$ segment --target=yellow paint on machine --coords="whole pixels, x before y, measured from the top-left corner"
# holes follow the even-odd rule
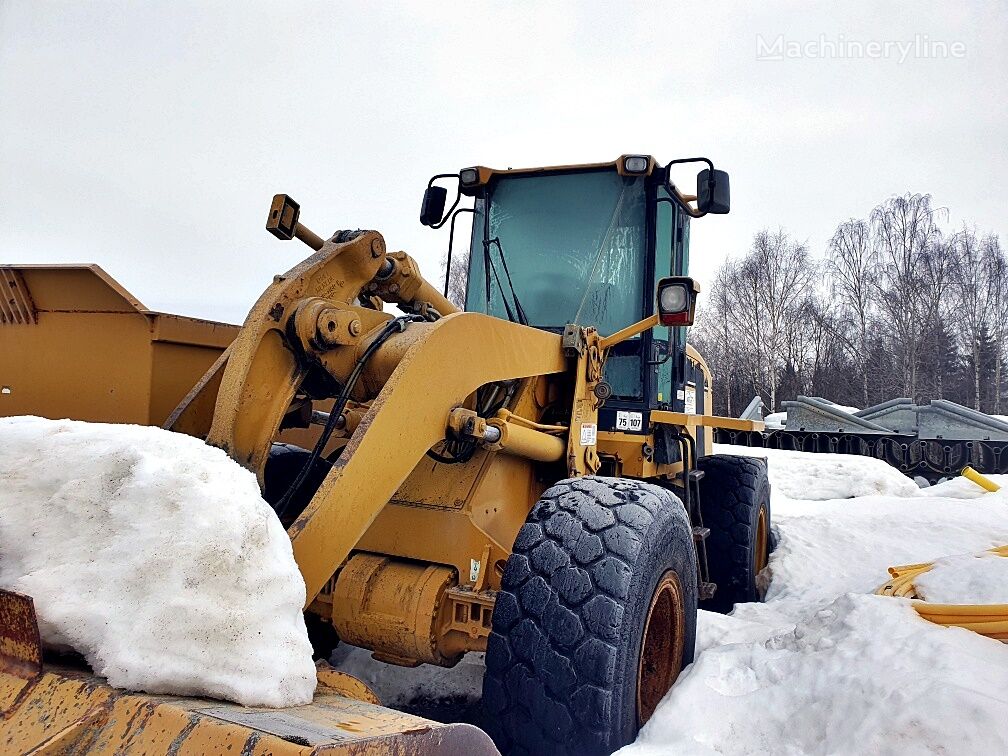
[[[369,754],[483,754],[490,756],[498,753],[487,735],[474,726],[463,724],[446,725],[379,706],[376,697],[363,683],[324,666],[319,672],[319,684],[312,704],[282,709],[248,707],[196,698],[132,693],[113,688],[103,680],[81,669],[48,663],[43,667],[37,624],[31,598],[0,589],[0,752],[15,754],[108,754],[153,753],[177,756],[218,753],[291,755],[326,754],[353,756]]]

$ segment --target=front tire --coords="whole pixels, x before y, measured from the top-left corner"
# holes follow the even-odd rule
[[[633,480],[588,477],[558,482],[542,496],[520,531],[502,577],[487,648],[483,695],[487,730],[504,754],[608,754],[631,741],[685,666],[693,661],[697,608],[696,555],[690,526],[682,503],[668,490]]]

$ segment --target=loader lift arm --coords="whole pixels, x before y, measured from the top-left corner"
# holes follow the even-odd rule
[[[352,436],[304,511],[289,528],[296,559],[306,583],[306,606],[310,605],[425,453],[445,436],[450,413],[481,386],[494,382],[562,372],[568,368],[559,336],[476,313],[461,313],[420,276],[415,262],[403,253],[388,254],[379,232],[342,232],[325,241],[314,255],[275,280],[254,305],[236,341],[170,418],[168,428],[194,427],[186,408],[199,406],[201,395],[219,381],[211,424],[205,430],[206,440],[258,475],[261,485],[271,445],[296,394],[305,390],[318,399],[343,387],[364,353],[384,331],[392,316],[355,303],[363,295],[379,295],[424,318],[385,338],[369,358],[351,394],[356,401],[371,403]],[[319,238],[296,222],[291,235],[310,240]]]

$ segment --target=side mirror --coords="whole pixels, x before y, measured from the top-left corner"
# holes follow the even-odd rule
[[[425,226],[431,227],[440,222],[443,218],[447,196],[447,189],[433,184],[426,189],[423,198],[420,215],[420,222]]]
[[[729,213],[730,203],[729,174],[725,171],[714,169],[704,169],[697,174],[697,206],[700,213],[725,214]]]
[[[658,284],[657,291],[657,308],[660,324],[667,326],[689,326],[693,324],[697,296],[699,292],[699,286],[692,277],[680,276],[674,276],[661,279]]]

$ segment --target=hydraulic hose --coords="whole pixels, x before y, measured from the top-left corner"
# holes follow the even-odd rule
[[[308,459],[295,479],[274,508],[281,518],[286,514],[291,502],[315,466],[336,427],[338,420],[341,416],[351,393],[369,359],[393,334],[402,332],[417,316],[401,316],[388,321],[379,334],[368,346],[357,361],[351,373],[335,401],[325,425]]]

